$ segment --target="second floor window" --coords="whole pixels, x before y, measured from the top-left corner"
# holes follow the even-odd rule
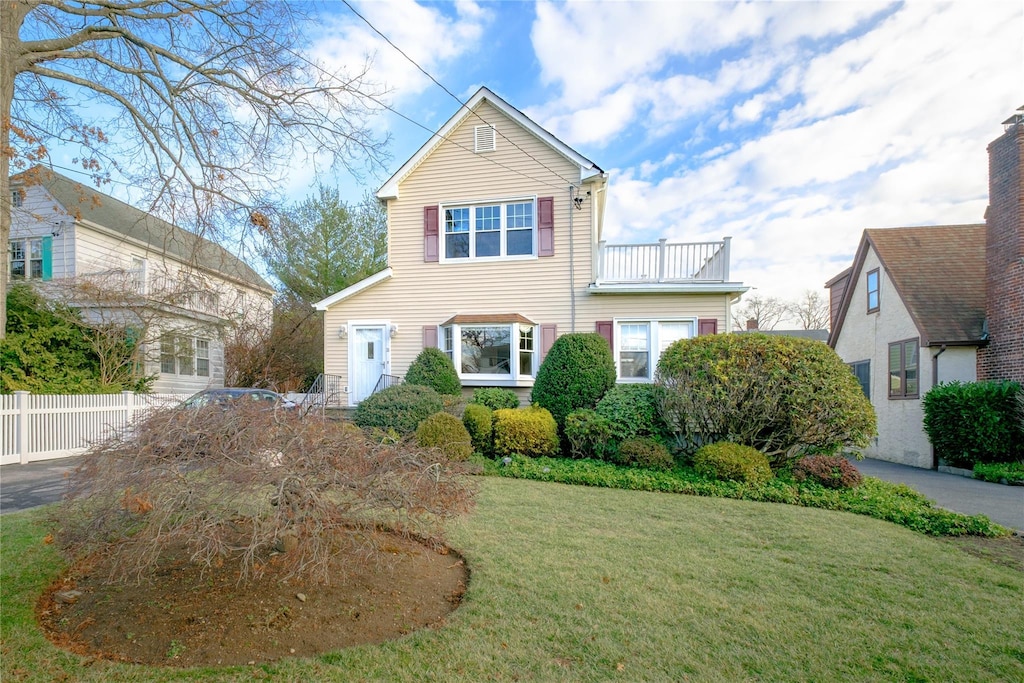
[[[535,252],[535,203],[532,199],[525,201],[464,206],[443,206],[444,260],[500,258],[505,257],[532,256]]]
[[[879,268],[868,272],[866,277],[867,291],[867,313],[877,312],[880,308]]]
[[[12,280],[35,279],[47,280],[51,278],[52,248],[52,237],[42,237],[12,240],[9,243],[8,276]]]

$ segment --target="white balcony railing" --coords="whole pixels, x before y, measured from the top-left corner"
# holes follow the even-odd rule
[[[684,283],[727,282],[729,278],[729,263],[730,237],[725,237],[722,241],[691,243],[669,243],[664,238],[657,243],[622,245],[610,245],[604,242],[599,243],[597,259],[597,283]]]

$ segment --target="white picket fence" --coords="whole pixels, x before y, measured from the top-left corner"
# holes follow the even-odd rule
[[[137,394],[130,392],[102,395],[39,395],[17,390],[12,394],[0,395],[0,465],[32,462],[82,454],[93,443],[109,436],[113,431],[126,428],[138,417],[154,409],[175,405],[188,396],[173,394]]]

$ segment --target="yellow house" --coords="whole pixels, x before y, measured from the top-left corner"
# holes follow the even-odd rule
[[[599,332],[610,342],[620,382],[652,382],[659,354],[675,339],[730,330],[730,304],[747,288],[729,279],[729,237],[717,242],[611,245],[602,241],[608,177],[604,171],[486,88],[482,88],[381,187],[376,196],[388,207],[388,268],[314,304],[325,313],[325,374],[337,380],[343,405],[355,405],[394,376],[402,376],[424,346],[439,346],[453,361],[465,389],[486,386],[511,388],[526,401],[540,363],[558,335],[570,332]]]

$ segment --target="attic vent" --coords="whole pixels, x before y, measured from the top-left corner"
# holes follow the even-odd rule
[[[481,125],[475,127],[475,152],[480,152],[495,151],[496,147],[496,131],[494,125]]]

